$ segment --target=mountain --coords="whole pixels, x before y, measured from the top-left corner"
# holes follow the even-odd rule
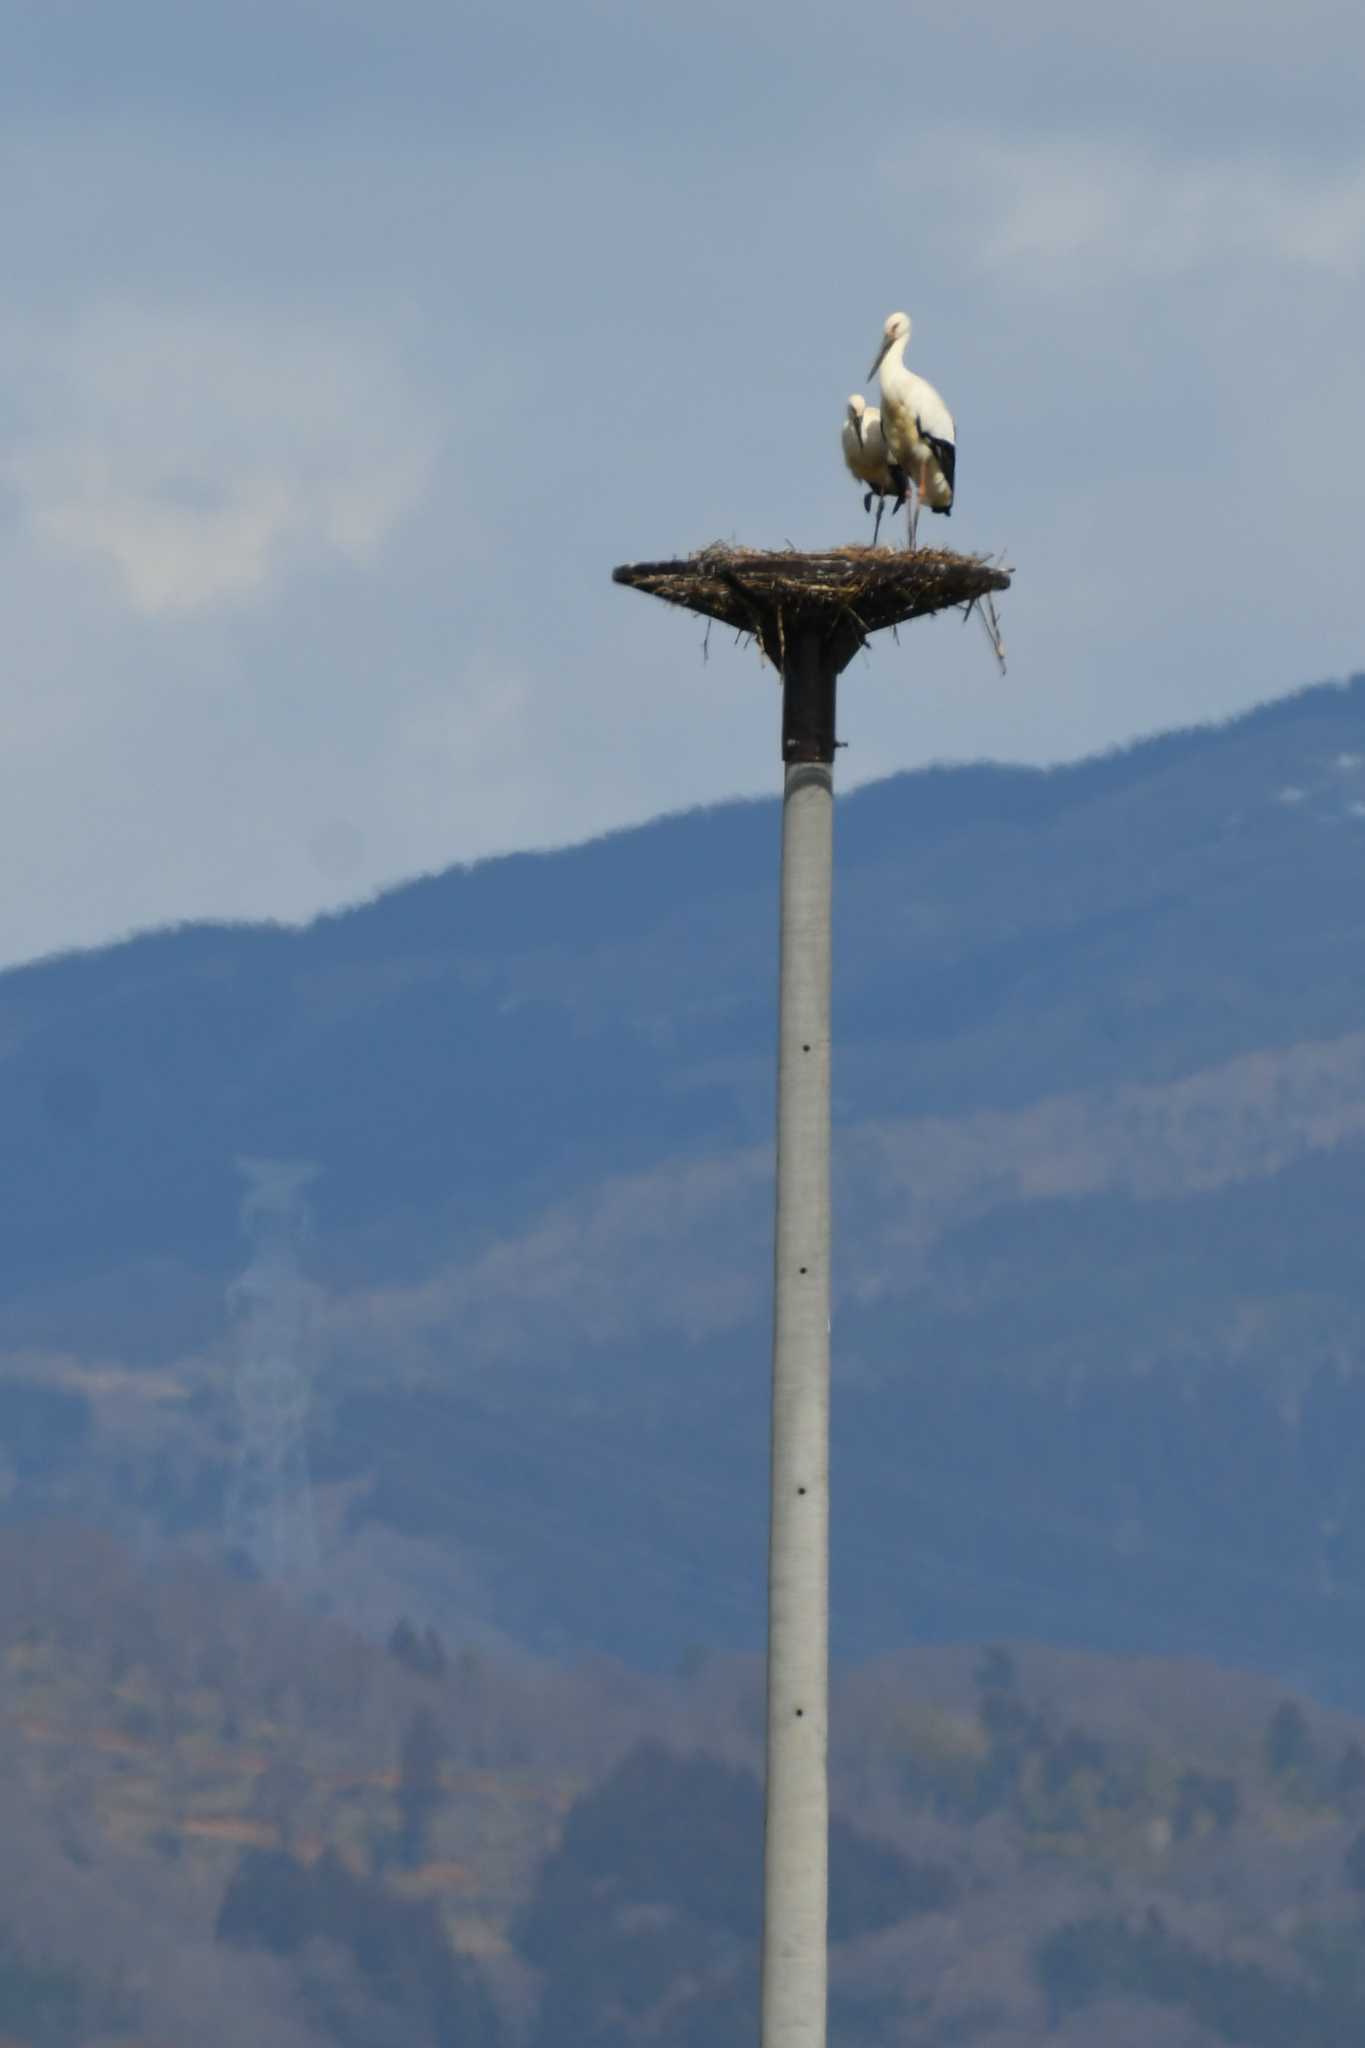
[[[765,801],[688,814],[573,849],[450,870],[304,928],[185,927],[1,975],[0,1418],[10,1448],[9,1517],[73,1509],[145,1544],[222,1550],[241,1507],[243,1294],[273,1315],[279,1286],[307,1288],[308,1315],[284,1316],[314,1376],[306,1429],[330,1594],[354,1619],[390,1625],[401,1608],[468,1636],[668,1666],[696,1645],[751,1648],[762,1626],[778,807]],[[1357,1247],[1365,1174],[1365,678],[1306,691],[1244,717],[1054,771],[976,766],[898,776],[842,800],[836,834],[835,1616],[841,1654],[861,1658],[919,1640],[1039,1637],[1098,1650],[1212,1654],[1365,1705],[1365,1514],[1353,1449],[1365,1431],[1365,1276]],[[250,1237],[264,1161],[300,1184],[287,1258]]]
[[[0,1532],[0,1806],[8,1858],[0,1930],[0,2038],[30,2048],[94,2048],[97,2043],[279,2048],[740,2048],[755,2038],[762,1840],[760,1657],[699,1657],[684,1678],[646,1677],[602,1660],[570,1670],[454,1648],[407,1622],[383,1645],[201,1563],[150,1569],[106,1537],[53,1521]],[[833,1690],[830,1853],[831,2033],[858,2048],[1085,2048],[1352,2047],[1365,2027],[1360,1904],[1365,1885],[1365,1722],[1286,1697],[1269,1681],[1195,1662],[1172,1664],[998,1644],[983,1651],[921,1648],[839,1675]]]

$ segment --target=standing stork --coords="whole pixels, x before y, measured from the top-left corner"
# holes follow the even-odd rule
[[[955,496],[955,426],[952,414],[937,389],[905,366],[904,350],[911,333],[912,322],[907,312],[894,312],[885,322],[881,347],[867,378],[879,375],[882,434],[888,456],[902,468],[912,489],[908,539],[914,547],[920,501],[927,501],[932,512],[950,514]]]
[[[889,460],[883,436],[879,409],[867,406],[861,394],[854,393],[848,400],[841,439],[844,461],[854,480],[867,486],[863,499],[865,511],[871,511],[873,496],[877,499],[873,545],[876,546],[886,496],[894,496],[893,511],[898,511],[906,500],[907,478],[899,465]]]

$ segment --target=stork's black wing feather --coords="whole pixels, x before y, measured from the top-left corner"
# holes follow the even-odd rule
[[[950,490],[955,490],[955,446],[953,442],[927,435],[923,436],[932,450]]]

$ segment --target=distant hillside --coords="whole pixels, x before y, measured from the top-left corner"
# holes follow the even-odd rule
[[[309,1275],[324,1289],[310,1441],[330,1583],[357,1618],[388,1627],[398,1611],[559,1654],[594,1649],[665,1667],[696,1645],[754,1646],[762,1623],[777,805],[757,802],[686,815],[559,854],[519,857],[425,879],[302,931],[193,927],[0,975],[0,1243],[0,1424],[9,1432],[11,1517],[72,1506],[144,1541],[223,1547],[237,1433],[226,1291],[244,1263],[241,1156],[312,1163]],[[1365,1521],[1355,1448],[1365,1435],[1365,1264],[1358,1253],[1365,1171],[1365,678],[1305,692],[1224,727],[1180,733],[1065,770],[950,768],[894,778],[841,803],[837,849],[836,1619],[843,1653],[863,1657],[915,1640],[1032,1636],[1098,1648],[1219,1654],[1365,1705]]]
[[[56,1523],[0,1534],[0,2038],[51,2048],[138,2041],[188,2048],[664,2048],[742,2048],[754,2038],[762,1833],[760,1660],[696,1657],[684,1677],[647,1680],[601,1661],[569,1671],[480,1654],[406,1624],[384,1646],[204,1567],[150,1573],[105,1539]],[[1219,2048],[1353,2048],[1365,2025],[1360,1933],[1365,1877],[1365,1722],[1310,1707],[1243,1673],[1000,1645],[915,1652],[841,1675],[832,1698],[831,2033],[859,2048]]]

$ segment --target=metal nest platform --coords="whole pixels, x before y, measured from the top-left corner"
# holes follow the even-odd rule
[[[613,581],[643,591],[757,637],[779,667],[786,637],[813,629],[822,637],[847,641],[849,658],[870,634],[945,609],[965,606],[1010,586],[1010,572],[986,559],[935,548],[900,549],[847,546],[819,552],[754,550],[714,544],[685,559],[620,565],[613,572]]]

